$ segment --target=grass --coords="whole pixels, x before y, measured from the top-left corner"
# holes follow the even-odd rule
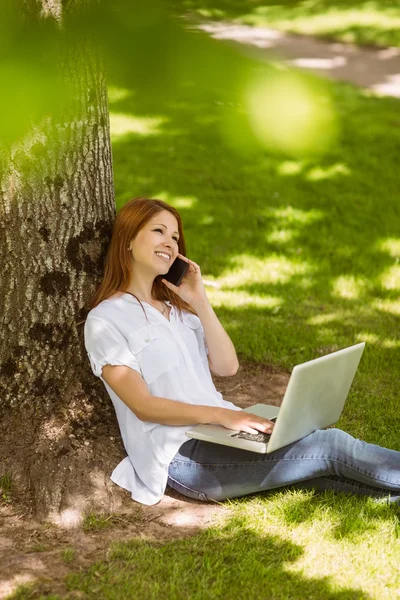
[[[72,563],[73,562],[76,555],[76,549],[74,548],[66,548],[61,551],[61,556],[64,563],[68,565]]]
[[[253,149],[235,153],[222,137],[223,109],[230,100],[217,89],[211,98],[198,97],[189,86],[182,90],[180,97],[163,105],[150,103],[126,90],[110,89],[110,101],[115,179],[118,208],[131,197],[141,195],[165,199],[180,210],[183,219],[189,256],[200,264],[204,278],[219,286],[208,288],[208,295],[242,359],[265,362],[290,370],[295,364],[365,339],[367,346],[338,428],[370,442],[400,450],[400,417],[398,408],[400,287],[400,205],[398,195],[399,100],[391,98],[377,98],[350,85],[331,83],[330,88],[340,123],[339,142],[323,158],[297,159]],[[227,599],[255,597],[273,599],[392,600],[400,595],[399,507],[372,499],[296,490],[282,490],[225,503],[228,517],[200,534],[167,543],[141,538],[112,546],[105,560],[67,578],[65,598],[83,597],[108,599],[155,598]],[[23,586],[8,600],[60,600],[60,595],[41,595],[40,587]],[[87,519],[87,529],[100,531],[105,521],[95,515]]]
[[[115,520],[113,515],[106,516],[93,513],[89,513],[85,518],[83,522],[82,527],[85,532],[89,532],[92,531],[97,532],[109,528],[114,524]]]
[[[12,480],[11,475],[10,473],[6,473],[0,477],[0,498],[2,502],[7,504],[11,502],[11,493],[10,495],[12,484]]]
[[[28,552],[32,553],[36,553],[47,552],[50,548],[50,546],[49,545],[42,542],[36,542],[29,548]]]
[[[392,600],[397,597],[400,588],[398,507],[381,504],[370,498],[356,498],[342,495],[339,501],[330,491],[316,496],[310,491],[289,491],[254,496],[229,502],[229,517],[221,520],[203,532],[192,537],[165,543],[152,539],[136,538],[124,543],[114,543],[107,552],[107,560],[95,563],[86,570],[67,576],[65,595],[39,595],[32,586],[22,586],[11,600],[55,600],[79,598],[110,600],[128,600],[132,598],[194,600],[235,598],[242,600],[255,597],[281,600],[306,598],[312,600],[366,600],[372,598]]]
[[[203,20],[227,20],[253,26],[272,28],[291,33],[310,35],[364,45],[400,46],[400,6],[391,0],[301,0],[272,1],[256,0],[246,2],[235,0],[187,0],[174,3],[180,10],[182,6],[194,16]]]
[[[259,151],[237,154],[222,142],[220,126],[223,113],[218,94],[208,103],[190,95],[153,112],[133,96],[111,100],[112,127],[114,113],[128,115],[131,125],[127,131],[113,130],[114,166],[118,207],[135,194],[162,198],[179,209],[183,219],[189,256],[200,264],[204,278],[215,283],[219,288],[208,288],[208,295],[242,359],[271,363],[288,371],[296,364],[360,341],[367,344],[353,388],[338,426],[358,437],[396,449],[400,448],[397,381],[399,372],[400,258],[398,179],[396,153],[400,138],[397,98],[376,98],[350,85],[331,83],[330,87],[340,122],[340,140],[330,153],[319,159],[300,160]],[[152,126],[143,131],[150,118]]]
[[[386,505],[378,505],[370,499],[364,501],[346,496],[339,505],[332,493],[325,493],[323,499],[314,497],[311,492],[280,492],[271,496],[267,495],[231,502],[229,521],[221,523],[192,538],[161,544],[153,540],[145,542],[136,539],[124,544],[117,544],[111,549],[108,562],[95,565],[86,574],[69,577],[67,588],[84,590],[90,599],[96,593],[105,598],[119,598],[111,589],[116,587],[123,598],[129,598],[135,592],[138,597],[155,598],[244,598],[253,597],[281,599],[291,598],[340,599],[367,598],[366,590],[380,598],[394,598],[399,589],[400,579],[397,567],[399,558],[398,535],[396,528],[396,510]]]
[[[82,529],[86,532],[99,532],[108,529],[121,522],[129,524],[141,522],[143,518],[143,511],[141,505],[135,513],[123,518],[116,514],[108,514],[108,515],[91,512],[83,519]]]

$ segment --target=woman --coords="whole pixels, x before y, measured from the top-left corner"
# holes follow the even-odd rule
[[[185,432],[190,424],[215,423],[227,428],[251,432],[272,432],[273,422],[243,411],[224,399],[214,386],[209,369],[222,377],[237,373],[238,362],[234,347],[210,305],[202,281],[200,267],[187,258],[181,220],[177,210],[160,200],[138,198],[127,202],[117,215],[106,259],[104,278],[96,294],[85,325],[85,344],[94,374],[102,379],[114,405],[127,456],[114,470],[110,479],[131,492],[132,499],[150,506],[162,498],[167,485],[187,496],[201,500],[222,500],[296,483],[301,488],[331,489],[363,495],[387,496],[390,501],[400,502],[400,453],[358,440],[338,429],[318,430],[303,439],[269,454],[260,454],[187,438]],[[189,268],[180,286],[176,287],[163,278],[177,256],[188,262]]]

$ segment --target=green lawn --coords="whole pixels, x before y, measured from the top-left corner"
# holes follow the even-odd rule
[[[153,107],[139,95],[111,88],[110,100],[115,178],[118,207],[133,196],[145,195],[164,199],[179,209],[183,219],[189,256],[201,265],[204,278],[220,286],[207,288],[210,299],[235,344],[241,359],[265,362],[289,370],[297,363],[363,340],[368,343],[339,427],[364,440],[400,450],[399,374],[400,262],[400,207],[398,186],[399,100],[374,97],[349,85],[329,83],[341,127],[338,142],[324,158],[299,160],[249,148],[238,155],[222,141],[220,125],[227,98],[216,91],[213,98],[197,97],[188,86],[175,101]],[[165,544],[139,538],[113,547],[105,561],[67,579],[70,598],[111,599],[227,599],[237,598],[341,600],[360,599],[392,600],[400,595],[399,506],[390,506],[373,499],[288,490],[269,493],[229,502],[227,518],[199,535]],[[40,595],[40,588],[22,588],[12,596],[13,600],[60,599],[60,595]]]
[[[134,195],[164,198],[180,210],[185,228],[189,256],[201,265],[204,278],[215,282],[221,287],[208,289],[208,293],[241,358],[270,363],[289,370],[297,363],[360,341],[368,342],[355,383],[339,425],[358,437],[396,449],[400,448],[400,417],[398,406],[400,287],[400,207],[398,187],[399,100],[373,97],[349,85],[330,84],[342,131],[338,144],[323,159],[303,161],[258,151],[237,155],[222,143],[218,127],[223,107],[220,103],[181,99],[156,114],[142,108],[134,95],[112,102],[113,147],[117,200],[118,206]]]
[[[329,491],[317,496],[311,492],[288,491],[249,497],[228,503],[228,517],[215,523],[204,532],[185,539],[162,543],[152,539],[135,538],[125,543],[113,543],[107,554],[107,559],[77,573],[69,575],[66,580],[66,594],[41,594],[38,588],[23,586],[7,600],[74,600],[78,598],[93,600],[224,600],[258,598],[270,600],[393,600],[399,597],[400,577],[398,568],[400,528],[394,507],[378,503],[374,500],[343,495],[339,498]]]
[[[392,0],[296,0],[240,0],[175,0],[174,2],[179,8],[183,7],[196,18],[207,19],[227,20],[249,25],[273,28],[288,32],[311,35],[360,44],[385,46],[387,45],[400,46],[400,4]]]

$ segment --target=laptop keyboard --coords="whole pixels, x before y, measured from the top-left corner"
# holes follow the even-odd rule
[[[259,432],[256,434],[248,433],[242,431],[238,433],[231,436],[231,437],[235,437],[252,441],[267,443],[269,440],[271,436],[271,434],[263,433],[264,432]]]
[[[231,436],[232,437],[236,437],[240,439],[245,439],[247,440],[259,442],[266,443],[268,442],[272,434],[265,433],[263,432],[259,432],[255,434],[254,434],[241,431],[240,432]],[[277,417],[272,418],[268,420],[275,422]]]

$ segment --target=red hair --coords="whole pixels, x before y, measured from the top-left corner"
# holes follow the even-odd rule
[[[128,250],[129,244],[150,219],[163,210],[167,210],[177,219],[179,236],[178,247],[179,253],[186,257],[186,249],[181,218],[177,210],[159,199],[135,198],[124,204],[117,214],[114,222],[111,239],[107,252],[103,279],[93,298],[91,305],[91,310],[104,300],[109,298],[116,293],[126,293],[130,280],[131,254]],[[176,294],[165,286],[161,281],[163,275],[158,275],[153,282],[152,295],[156,300],[164,301],[168,300],[180,312],[184,310],[191,313],[196,314],[193,308]],[[144,311],[142,303],[138,299]]]

